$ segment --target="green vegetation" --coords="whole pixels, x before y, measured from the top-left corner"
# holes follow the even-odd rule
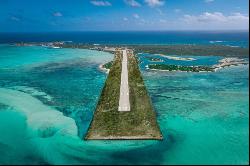
[[[130,46],[135,50],[136,53],[144,52],[143,53],[157,54],[174,55],[183,55],[212,56],[212,55],[228,57],[249,57],[249,48],[234,47],[219,45],[188,45],[182,44],[184,45],[134,45]]]
[[[121,52],[117,52],[116,55],[101,95],[95,111],[94,116],[85,139],[91,140],[106,139],[162,139],[161,133],[156,120],[156,116],[154,111],[149,97],[139,70],[136,58],[133,56],[129,56],[128,66],[129,74],[130,101],[131,107],[131,112],[118,112],[119,101],[121,68]]]
[[[113,62],[112,60],[111,62],[109,62],[103,65],[103,68],[107,69],[111,69]]]
[[[142,53],[140,52],[146,53],[155,54],[174,55],[180,56],[183,55],[206,56],[212,56],[217,55],[215,56],[232,57],[249,57],[249,48],[235,47],[226,46],[222,45],[195,45],[182,44],[178,45],[100,45],[96,48],[94,49],[98,50],[102,50],[105,47],[127,47],[133,49],[135,53]],[[83,48],[87,49],[96,47],[90,44],[66,44],[61,47],[74,48]]]
[[[72,48],[87,49],[91,49],[101,51],[105,51],[113,53],[112,51],[105,50],[105,47],[125,47],[133,49],[135,53],[145,53],[156,54],[173,55],[182,56],[180,55],[209,56],[214,56],[212,55],[227,57],[249,57],[249,48],[236,47],[232,47],[223,45],[192,45],[188,44],[170,45],[130,45],[108,44],[96,45],[84,43],[66,43],[54,42],[53,45],[56,46],[64,48]],[[41,43],[17,43],[17,45],[31,44],[34,45],[45,45],[48,43],[39,42]]]
[[[214,68],[206,66],[183,66],[175,65],[159,64],[151,64],[147,66],[149,67],[147,68],[152,69],[162,70],[175,71],[180,71],[195,72],[205,71],[208,72],[213,72],[214,70]]]

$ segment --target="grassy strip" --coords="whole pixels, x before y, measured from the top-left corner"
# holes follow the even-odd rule
[[[135,124],[140,131],[142,135],[156,139],[161,139],[162,137],[157,121],[155,112],[146,88],[138,66],[138,61],[135,56],[131,55],[128,55],[128,61],[129,79],[130,95],[131,113],[135,119],[136,120]]]
[[[129,57],[129,62],[128,66],[129,74],[130,101],[131,107],[131,112],[118,112],[119,100],[120,87],[121,67],[121,55],[119,52],[116,56],[107,79],[104,87],[92,121],[89,129],[85,139],[95,140],[98,139],[162,139],[162,137],[156,120],[156,116],[154,112],[140,73],[135,57]]]
[[[180,71],[195,72],[202,72],[200,71],[213,72],[214,70],[214,68],[205,66],[183,66],[175,65],[159,64],[149,64],[148,67],[150,69],[164,70],[173,71]]]

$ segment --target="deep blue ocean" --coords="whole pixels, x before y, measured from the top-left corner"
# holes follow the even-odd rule
[[[147,164],[249,164],[249,65],[235,66],[222,69],[215,72],[193,73],[182,72],[152,71],[145,68],[149,61],[146,57],[157,57],[167,64],[196,65],[214,65],[224,57],[214,56],[184,56],[195,59],[193,61],[177,60],[162,56],[143,53],[138,54],[140,61],[140,69],[148,91],[157,115],[157,120],[164,137],[163,141],[140,140],[116,141],[88,141],[82,140],[86,133],[94,113],[97,102],[107,77],[106,73],[98,68],[102,64],[111,61],[114,57],[111,53],[81,49],[61,49],[33,46],[27,46],[19,47],[8,43],[20,41],[54,41],[58,40],[89,43],[126,43],[133,44],[137,43],[144,44],[148,43],[161,44],[177,43],[214,44],[214,43],[244,47],[248,46],[248,33],[222,33],[188,32],[174,33],[160,32],[153,34],[142,32],[138,33],[132,32],[121,33],[115,32],[97,32],[99,33],[33,34],[0,34],[0,41],[6,44],[0,44],[0,164]]]
[[[234,46],[249,47],[249,32],[243,31],[180,31],[151,31],[139,32],[129,31],[127,32],[69,32],[31,33],[0,33],[0,43],[26,42],[37,42],[60,41],[68,41],[78,43],[105,44],[220,44]]]

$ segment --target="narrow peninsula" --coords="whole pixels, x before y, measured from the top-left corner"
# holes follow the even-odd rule
[[[88,131],[85,137],[86,140],[130,140],[143,139],[162,140],[163,138],[159,127],[157,122],[156,115],[146,88],[144,84],[143,79],[140,72],[137,59],[134,55],[132,50],[120,50],[118,48],[115,52],[115,56],[111,67],[106,81],[98,103],[96,107],[96,110]],[[128,84],[129,93],[124,95],[129,95],[129,100],[130,108],[125,111],[121,111],[119,108],[121,100],[121,88],[123,84]],[[122,63],[124,62],[123,55],[125,51],[127,55],[127,62],[128,82],[121,82],[122,68]]]

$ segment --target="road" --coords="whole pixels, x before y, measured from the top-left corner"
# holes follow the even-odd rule
[[[123,50],[122,67],[121,77],[120,94],[119,103],[119,107],[118,111],[130,111],[129,93],[128,76],[127,59],[127,50],[125,50],[127,49]]]

